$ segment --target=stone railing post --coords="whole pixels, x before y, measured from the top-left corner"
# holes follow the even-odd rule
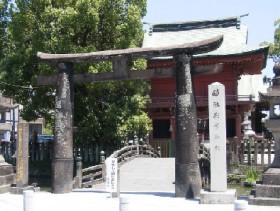
[[[106,179],[106,172],[105,157],[105,152],[102,150],[100,153],[100,162],[102,165],[102,179],[105,183]]]
[[[239,163],[238,154],[238,138],[236,137],[237,138],[233,138],[233,144],[232,142],[233,146],[233,159],[234,163]]]
[[[251,165],[251,139],[248,139],[247,144],[247,153],[248,165]]]
[[[105,182],[106,180],[106,166],[104,162],[102,165],[102,181]]]
[[[159,145],[157,149],[158,151],[159,157],[161,157],[161,147]]]
[[[105,152],[102,150],[100,153],[100,163],[103,164],[105,163]]]
[[[82,158],[79,154],[76,158],[76,176],[78,179],[78,188],[82,188]]]
[[[267,144],[268,152],[268,165],[271,165],[271,140],[268,140]]]
[[[241,140],[240,149],[240,163],[243,164],[244,164],[244,154],[245,148],[244,150],[245,145],[244,144],[244,140]]]
[[[254,141],[254,164],[255,166],[259,163],[257,161],[258,159],[258,142],[256,138]]]
[[[264,140],[262,140],[261,145],[261,166],[264,167]]]
[[[136,147],[136,157],[140,156],[139,155],[139,144],[137,142]]]

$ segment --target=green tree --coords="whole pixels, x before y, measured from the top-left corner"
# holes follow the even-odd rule
[[[50,75],[56,73],[58,68],[38,63],[36,56],[37,51],[52,53],[72,53],[88,52],[112,49],[120,49],[141,46],[143,34],[141,18],[146,14],[146,0],[15,0],[15,6],[8,10],[9,21],[5,31],[5,42],[1,42],[2,56],[0,61],[1,79],[0,89],[7,95],[13,97],[16,101],[24,106],[22,113],[23,119],[32,120],[38,117],[45,117],[47,121],[51,121],[52,116],[50,111],[54,109],[54,100],[55,86],[37,86],[36,77],[40,75]],[[119,82],[83,84],[75,84],[75,99],[74,122],[78,129],[77,139],[83,141],[90,141],[94,140],[101,143],[118,141],[117,131],[135,115],[146,115],[139,111],[144,107],[140,104],[147,101],[145,97],[148,93],[149,87],[145,81],[129,81],[125,82]],[[75,65],[75,73],[93,72],[91,73],[110,71],[112,64],[104,63]],[[131,61],[130,65],[131,69],[145,68],[144,61]],[[133,99],[137,96],[142,96],[141,102]],[[9,2],[5,1],[4,6]]]
[[[4,0],[0,1],[0,47],[1,45],[0,54],[1,59],[4,56],[3,51],[3,47],[1,46],[4,46],[6,42],[6,36],[7,24],[10,17],[9,16],[9,10],[12,9],[11,5],[11,0]]]
[[[280,62],[280,19],[279,19],[274,22],[275,27],[276,27],[274,35],[274,41],[273,43],[265,42],[262,44],[269,45],[269,54],[270,58],[271,58],[275,61],[276,61]]]

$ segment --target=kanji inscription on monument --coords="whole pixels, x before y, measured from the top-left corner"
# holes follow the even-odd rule
[[[107,174],[106,179],[106,190],[109,192],[117,192],[118,182],[118,165],[117,158],[107,158],[106,163],[106,170]]]
[[[19,123],[18,125],[18,129],[17,148],[17,160],[16,169],[17,167],[16,181],[17,187],[24,187],[28,185],[28,175],[29,151],[29,127],[27,123]]]
[[[208,86],[209,113],[209,122],[210,144],[211,170],[211,183],[210,190],[214,192],[218,192],[227,191],[227,184],[226,149],[226,129],[225,106],[225,89],[224,85],[216,82]]]

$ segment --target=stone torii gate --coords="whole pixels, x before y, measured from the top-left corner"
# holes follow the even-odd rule
[[[49,54],[38,52],[37,56],[41,62],[58,65],[58,75],[38,77],[37,83],[43,85],[56,85],[55,112],[55,137],[52,170],[52,193],[66,193],[72,191],[73,173],[73,143],[72,112],[74,103],[73,100],[73,84],[100,81],[111,81],[137,79],[145,79],[157,77],[176,77],[176,151],[175,160],[176,164],[175,171],[175,192],[177,197],[193,198],[199,196],[201,187],[200,172],[198,162],[199,145],[197,139],[197,130],[196,109],[192,84],[191,74],[200,74],[208,70],[208,74],[221,68],[221,65],[211,65],[207,67],[203,67],[191,68],[191,63],[192,55],[204,53],[217,49],[221,45],[223,38],[221,35],[210,39],[198,42],[181,45],[157,48],[135,48],[131,49],[103,51],[90,53],[70,54]],[[166,68],[131,71],[128,70],[128,59],[133,59],[142,58],[147,59],[162,56],[173,56],[175,65],[174,68]],[[98,62],[101,61],[112,61],[114,71],[106,73],[87,74],[73,75],[74,63]]]

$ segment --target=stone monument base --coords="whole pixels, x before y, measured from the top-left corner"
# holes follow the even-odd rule
[[[249,200],[249,204],[253,205],[274,206],[280,206],[280,168],[269,168],[262,176],[262,184],[256,186],[255,195],[256,196],[251,196]]]
[[[4,157],[0,154],[0,164],[3,163],[5,163],[5,161]]]
[[[212,192],[205,190],[201,190],[200,197],[200,203],[203,204],[233,204],[236,199],[236,190],[234,189],[228,189],[227,191],[223,192]]]
[[[33,190],[34,192],[38,192],[40,191],[40,187],[28,186],[24,186],[26,187],[11,187],[10,189],[10,193],[13,194],[23,194],[24,191],[29,190]]]
[[[6,163],[2,155],[0,153],[0,194],[2,193],[6,193],[10,191],[10,187],[15,181],[14,167],[10,164]]]

